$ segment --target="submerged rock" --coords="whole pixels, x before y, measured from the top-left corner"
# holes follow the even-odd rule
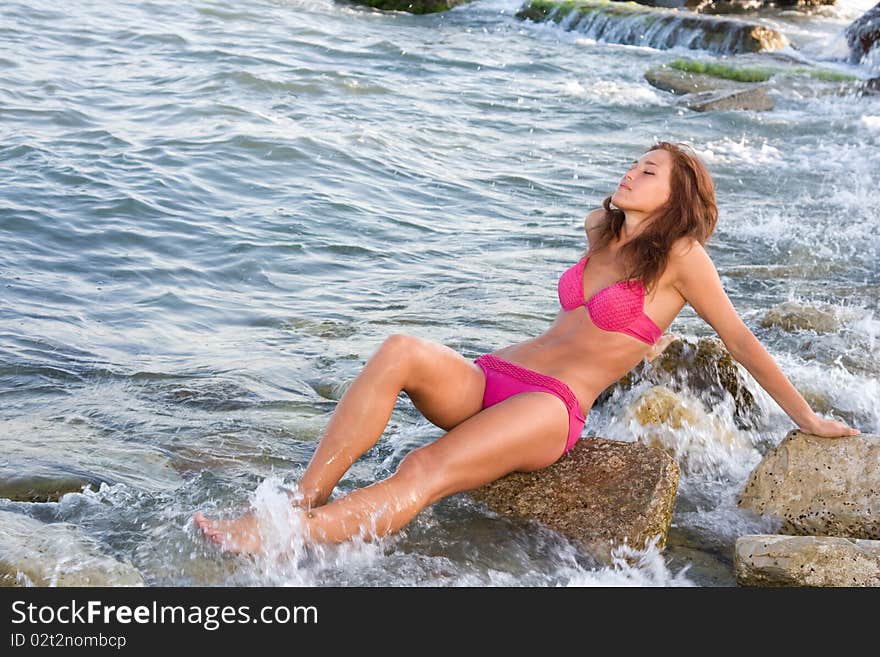
[[[123,483],[134,488],[151,491],[170,491],[182,484],[182,479],[173,468],[169,459],[157,449],[130,441],[115,440],[83,424],[63,421],[57,422],[37,417],[23,417],[5,421],[0,446],[4,457],[0,466],[0,497],[14,500],[31,502],[54,501],[66,492],[79,492],[87,483],[97,487],[103,482],[110,484]]]
[[[677,463],[659,448],[594,437],[583,439],[556,463],[539,471],[526,473],[513,473],[470,492],[475,499],[485,502],[492,511],[510,517],[532,519],[568,537],[600,562],[609,563],[613,546],[625,544],[643,550],[649,541],[657,536],[657,547],[664,547],[677,492],[679,469]]]
[[[354,3],[384,10],[402,11],[416,14],[424,14],[445,11],[459,5],[471,1],[469,0],[349,0]]]
[[[785,534],[822,536],[827,535],[867,539],[880,539],[880,436],[868,434],[835,438],[822,438],[793,429],[777,447],[769,451],[752,473],[738,500],[738,505],[764,515],[773,516],[782,520],[781,531]]]
[[[614,2],[606,0],[531,0],[516,13],[517,18],[541,22],[551,21],[562,24],[567,30],[582,32],[593,38],[613,43],[648,46],[660,49],[684,47],[728,54],[777,50],[790,44],[788,39],[778,31],[762,24],[735,19],[706,16],[669,9],[651,8],[631,2]]]
[[[880,37],[880,2],[846,28],[844,33],[850,50],[849,62],[854,63],[859,63],[866,59],[872,50],[879,47]]]
[[[141,586],[145,584],[139,572],[133,566],[118,561],[102,553],[96,542],[74,525],[67,523],[47,524],[21,514],[4,511],[0,511],[0,586],[30,585],[35,586]]]
[[[737,538],[734,559],[737,583],[742,586],[880,586],[880,541],[826,536],[747,535]]]

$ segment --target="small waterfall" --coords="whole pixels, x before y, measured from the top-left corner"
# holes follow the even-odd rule
[[[520,9],[516,17],[537,22],[555,22],[565,30],[581,32],[597,40],[628,45],[640,45],[663,49],[669,49],[677,46],[708,51],[719,54],[733,54],[776,50],[789,45],[788,39],[776,30],[760,24],[740,20],[665,9],[649,8],[631,3],[617,3],[604,0],[557,1],[549,0],[533,0]]]

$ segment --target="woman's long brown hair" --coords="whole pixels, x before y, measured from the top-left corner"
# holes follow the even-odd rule
[[[660,141],[645,151],[664,150],[671,154],[672,164],[669,199],[648,222],[635,238],[621,247],[620,251],[627,268],[626,280],[636,279],[641,280],[648,295],[658,281],[666,267],[672,245],[682,236],[691,236],[704,245],[712,234],[717,223],[718,212],[714,192],[714,183],[706,167],[687,144]],[[591,234],[589,254],[600,251],[614,239],[620,239],[625,217],[623,210],[612,207],[610,195],[604,199],[605,220],[597,227],[595,240]]]

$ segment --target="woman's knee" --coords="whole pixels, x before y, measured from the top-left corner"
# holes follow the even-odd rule
[[[413,491],[413,495],[427,503],[433,500],[434,483],[442,474],[439,463],[433,462],[429,451],[424,446],[410,452],[401,460],[394,474],[396,478],[409,482],[409,489]]]
[[[419,338],[403,333],[394,333],[385,338],[376,353],[376,357],[382,357],[397,363],[405,363],[411,360],[416,353],[419,347]]]
[[[381,367],[385,370],[398,372],[402,384],[406,377],[416,353],[418,338],[402,333],[396,333],[388,336],[368,360],[368,364],[372,365],[372,368]]]

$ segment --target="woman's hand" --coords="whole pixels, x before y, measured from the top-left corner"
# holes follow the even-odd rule
[[[826,419],[814,414],[810,422],[799,426],[803,432],[822,437],[843,437],[861,434],[859,430],[848,426],[844,423],[836,420]]]

